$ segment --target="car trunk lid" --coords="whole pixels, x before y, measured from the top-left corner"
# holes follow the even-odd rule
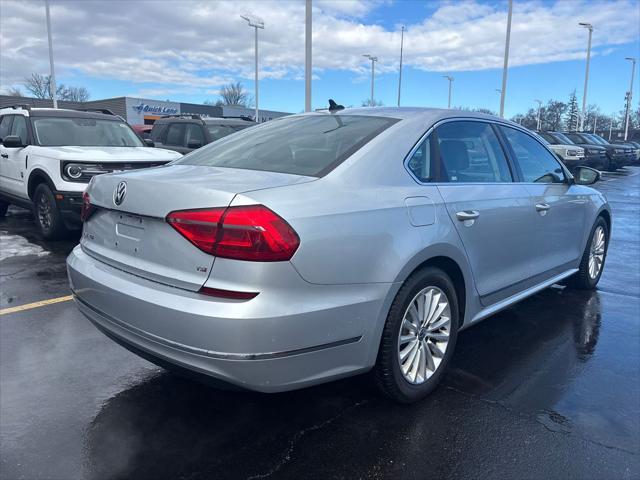
[[[133,171],[126,174],[111,174],[95,177],[88,190],[91,202],[97,209],[85,224],[81,244],[86,253],[114,267],[141,277],[169,285],[194,291],[199,290],[208,277],[214,261],[214,257],[198,249],[166,222],[166,216],[173,211],[219,207],[227,207],[238,193],[314,181],[313,177],[259,171],[184,165],[170,165],[141,171]],[[116,199],[116,191],[125,182],[125,194]]]

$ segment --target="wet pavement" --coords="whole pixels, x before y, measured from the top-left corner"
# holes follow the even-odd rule
[[[585,292],[552,287],[460,334],[452,366],[441,387],[423,402],[409,406],[396,405],[378,396],[366,375],[295,392],[272,395],[222,391],[168,374],[111,342],[85,320],[70,301],[0,316],[0,479],[265,478],[559,478],[640,479],[640,168],[629,168],[625,174],[609,175],[598,186],[608,197],[614,212],[614,226],[606,267],[597,291]],[[69,294],[63,260],[76,241],[40,242],[27,212],[12,208],[9,217],[0,221],[0,309]]]

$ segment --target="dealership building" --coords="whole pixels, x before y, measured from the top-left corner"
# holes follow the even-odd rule
[[[238,106],[221,106],[165,101],[131,97],[117,97],[108,99],[88,101],[83,103],[63,101],[57,102],[60,108],[82,109],[84,108],[107,109],[122,117],[131,125],[150,125],[163,116],[196,114],[205,117],[249,117],[253,119],[255,115],[255,109]],[[53,107],[52,100],[0,95],[0,109],[11,105],[26,104],[35,107]],[[266,110],[260,109],[258,121],[263,122],[291,114],[287,112]]]

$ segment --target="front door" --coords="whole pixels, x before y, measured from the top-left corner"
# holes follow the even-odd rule
[[[500,126],[512,150],[524,185],[531,196],[531,211],[535,211],[535,249],[532,253],[532,264],[533,274],[542,281],[576,267],[583,251],[583,234],[586,229],[586,206],[588,198],[584,187],[569,184],[559,161],[533,136],[516,129]]]
[[[18,148],[8,148],[0,144],[0,186],[3,191],[12,195],[20,196],[24,196],[24,181],[26,152],[24,147]],[[25,116],[19,115],[13,115],[2,118],[3,123],[6,118],[13,117],[9,135],[14,136],[18,136],[24,144],[29,142],[28,133]]]
[[[524,186],[513,182],[514,177],[494,129],[489,123],[474,121],[456,121],[443,124],[434,131],[438,141],[440,164],[438,188],[445,202],[449,215],[459,234],[467,254],[482,303],[488,305],[504,299],[518,292],[531,276],[530,263],[534,216],[530,209],[530,195]]]

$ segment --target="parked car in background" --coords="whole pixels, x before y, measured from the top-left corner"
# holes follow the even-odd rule
[[[587,165],[593,168],[599,168],[599,166],[594,166],[593,164],[589,164],[585,155],[585,149],[572,143],[569,139],[562,139],[546,132],[535,131],[535,133],[546,143],[554,153],[556,153],[566,166],[572,171],[579,166]]]
[[[609,144],[604,144],[593,138],[590,134],[582,132],[561,132],[575,144],[582,146],[598,146],[606,149],[607,164],[602,170],[613,171],[627,164],[627,158],[626,149],[620,146],[616,146]]]
[[[152,129],[152,125],[132,125],[132,129],[144,140],[150,139],[150,134]]]
[[[604,195],[587,186],[598,180],[599,171],[580,166],[573,177],[541,139],[519,125],[493,116],[455,110],[381,107],[295,115],[270,121],[257,128],[228,136],[161,168],[96,177],[87,190],[83,204],[84,234],[67,261],[71,288],[80,310],[103,332],[132,351],[161,365],[185,368],[243,388],[267,392],[290,390],[372,370],[378,385],[385,394],[400,402],[414,402],[433,390],[445,373],[461,330],[559,281],[581,289],[594,289],[600,278],[606,257],[612,215]]]
[[[559,145],[578,146],[584,149],[585,154],[584,161],[584,165],[600,170],[607,170],[609,163],[605,147],[598,145],[594,145],[586,144],[578,145],[572,140],[562,133],[551,131],[544,132],[540,132],[540,135],[551,144],[552,141]]]
[[[627,143],[615,144],[609,142],[599,135],[595,134],[586,134],[605,147],[609,146],[613,146],[615,148],[621,148],[624,150],[625,160],[622,166],[631,164],[635,162],[636,156],[636,150],[634,146]]]
[[[614,140],[610,142],[610,143],[618,145],[618,144],[625,145],[633,149],[635,157],[635,162],[637,163],[640,159],[640,142],[630,141],[618,140]]]
[[[31,108],[26,105],[0,109],[0,216],[4,216],[10,203],[33,210],[38,227],[43,236],[48,239],[61,238],[69,228],[79,228],[82,193],[91,179],[98,174],[162,165],[181,156],[177,153],[148,147],[121,117],[109,114],[63,109]]]
[[[236,118],[203,118],[198,115],[180,115],[178,116],[167,116],[155,121],[151,134],[151,139],[157,147],[173,150],[182,153],[188,153],[205,145],[231,134],[258,124],[252,120],[244,117]]]

